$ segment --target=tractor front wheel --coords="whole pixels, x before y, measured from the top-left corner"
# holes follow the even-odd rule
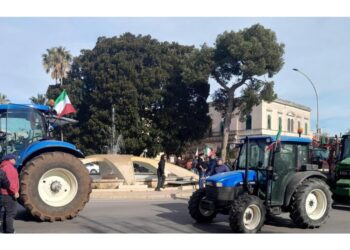
[[[200,223],[208,223],[212,221],[216,216],[217,212],[214,210],[208,210],[202,207],[201,206],[201,201],[205,198],[206,194],[204,189],[200,189],[196,191],[195,191],[190,198],[188,205],[189,212],[193,219]]]
[[[21,190],[20,201],[23,205],[33,216],[38,218],[43,221],[61,221],[75,217],[83,208],[88,201],[91,191],[91,179],[88,171],[79,159],[70,154],[59,152],[50,152],[39,155],[28,162],[21,171]]]
[[[236,233],[256,233],[261,229],[264,224],[266,212],[265,206],[260,198],[254,195],[242,194],[232,203],[229,220],[232,231]]]
[[[329,216],[329,212],[331,207],[332,200],[331,195],[329,188],[325,182],[319,179],[307,179],[298,187],[292,197],[291,205],[291,209],[290,216],[294,223],[303,228],[316,228],[325,223]]]

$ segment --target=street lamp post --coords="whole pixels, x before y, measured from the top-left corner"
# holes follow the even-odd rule
[[[319,135],[319,111],[318,94],[314,84],[310,78],[304,73],[298,69],[297,68],[293,68],[293,70],[298,72],[304,76],[311,84],[314,90],[316,95],[317,109],[317,121],[316,123],[317,135]]]

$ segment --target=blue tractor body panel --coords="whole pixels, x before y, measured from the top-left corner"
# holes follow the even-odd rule
[[[46,113],[50,111],[50,109],[49,107],[45,105],[35,104],[13,104],[9,103],[11,104],[0,104],[0,111],[11,110],[17,110],[25,108],[32,108],[42,112]]]
[[[32,155],[39,151],[43,154],[46,150],[48,152],[52,149],[56,149],[56,151],[72,152],[73,153],[77,156],[84,157],[84,155],[77,147],[72,144],[66,142],[53,140],[44,140],[42,141],[38,141],[29,145],[26,149],[21,152],[17,159],[16,163],[16,167],[22,166],[25,161]]]
[[[285,136],[281,136],[280,139],[281,142],[288,142],[302,144],[309,144],[313,141],[310,138],[300,137]],[[276,142],[276,136],[252,136],[248,137],[249,141],[260,140],[268,140],[271,142]],[[245,140],[245,138],[242,138],[242,140]]]
[[[210,177],[206,179],[206,183],[213,186],[216,186],[216,183],[222,183],[222,187],[234,187],[239,186],[243,182],[245,174],[245,170],[235,170],[237,171],[232,171],[218,174],[211,176]],[[248,172],[248,182],[255,182],[257,176],[256,171],[250,170]]]

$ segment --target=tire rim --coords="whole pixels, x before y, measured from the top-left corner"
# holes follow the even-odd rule
[[[261,221],[261,212],[260,208],[256,205],[254,204],[252,204],[248,206],[244,212],[243,217],[243,222],[245,227],[249,230],[253,230],[257,228]]]
[[[200,206],[200,202],[199,205],[199,210],[202,215],[206,217],[208,217],[212,215],[213,213],[214,215],[215,210],[210,210],[204,209]],[[207,197],[204,197],[200,200],[202,200]]]
[[[315,189],[310,192],[306,198],[306,205],[305,203],[306,212],[309,218],[313,220],[317,220],[321,218],[325,213],[327,208],[327,198],[325,194],[322,190],[318,189]]]
[[[43,202],[50,206],[55,207],[60,207],[64,206],[68,204],[73,200],[76,195],[78,191],[78,183],[76,178],[73,173],[65,169],[61,168],[56,168],[48,171],[43,174],[39,181],[38,188],[38,192],[40,197]]]

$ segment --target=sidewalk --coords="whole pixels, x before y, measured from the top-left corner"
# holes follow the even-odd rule
[[[108,189],[93,189],[90,198],[93,199],[110,199],[114,200],[121,199],[166,199],[173,198],[171,199],[182,198],[189,198],[195,190],[191,188],[192,189],[184,189],[182,190],[178,188],[167,188],[161,191],[156,191],[152,188],[147,188],[147,190],[133,191],[128,190]]]

